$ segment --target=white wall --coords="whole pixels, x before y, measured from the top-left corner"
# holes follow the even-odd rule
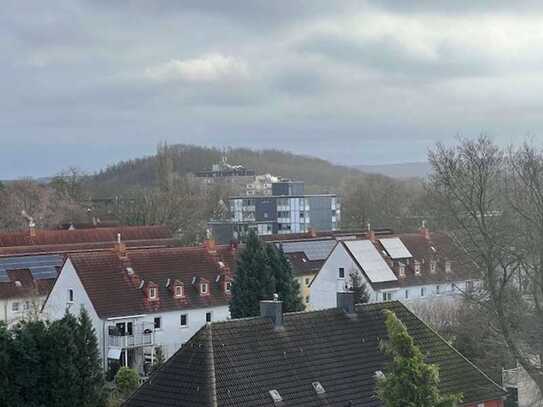
[[[311,286],[310,304],[313,309],[323,309],[336,307],[336,293],[344,291],[345,284],[349,282],[349,275],[353,272],[357,272],[361,277],[363,282],[367,282],[357,265],[340,242],[334,249],[315,278]],[[454,283],[455,287],[453,291],[453,283],[449,282],[388,289],[384,290],[373,290],[370,284],[367,284],[370,297],[370,302],[383,302],[383,292],[391,293],[390,300],[396,300],[404,302],[417,301],[427,301],[433,298],[440,298],[459,295],[465,290],[466,286],[465,281],[459,281]],[[339,279],[339,267],[343,267],[345,271],[345,279]],[[408,299],[405,295],[406,289],[408,292]],[[424,287],[424,294],[423,296],[421,290]],[[437,291],[437,285],[439,285],[439,294]]]
[[[4,322],[9,326],[10,326],[27,318],[31,314],[38,313],[42,306],[45,300],[46,296],[30,296],[26,297],[22,297],[5,299],[0,299],[0,321]],[[14,303],[18,304],[18,311],[14,311],[13,308]]]
[[[155,331],[155,344],[162,346],[166,358],[170,357],[202,327],[206,324],[206,312],[212,312],[212,321],[220,321],[228,319],[230,316],[229,310],[227,305],[207,308],[192,309],[171,311],[161,313],[147,314],[142,321],[153,323],[155,317],[161,317],[161,329]],[[183,313],[188,315],[188,327],[181,327],[180,322],[180,317]]]
[[[364,277],[351,257],[341,243],[338,243],[330,255],[313,281],[310,288],[310,301],[311,309],[317,310],[322,309],[333,308],[337,306],[337,292],[341,292],[345,291],[345,285],[350,283],[350,274],[354,272],[359,274],[363,282],[367,282]],[[345,275],[344,279],[339,279],[339,268],[344,267]],[[371,287],[367,284],[371,298],[374,298],[375,295]]]
[[[78,317],[82,307],[86,309],[93,324],[99,344],[103,344],[103,323],[96,313],[95,309],[82,284],[76,272],[70,259],[68,258],[63,267],[54,285],[42,310],[42,318],[50,321],[61,319],[67,311]],[[69,303],[68,298],[68,290],[73,288],[74,294],[74,299],[73,303]],[[102,345],[99,352],[103,355],[104,349]]]

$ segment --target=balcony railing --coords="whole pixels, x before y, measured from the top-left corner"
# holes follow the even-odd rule
[[[110,347],[125,348],[133,348],[147,346],[154,346],[154,325],[150,323],[133,324],[133,330],[130,335],[127,331],[123,334],[113,326],[108,335],[108,344]]]

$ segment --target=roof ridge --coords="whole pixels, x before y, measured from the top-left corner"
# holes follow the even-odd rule
[[[209,337],[207,345],[208,349],[207,353],[207,357],[209,365],[208,368],[210,372],[209,374],[210,386],[209,396],[210,398],[209,402],[212,407],[218,407],[216,387],[215,362],[214,359],[213,332],[213,328],[209,323]]]

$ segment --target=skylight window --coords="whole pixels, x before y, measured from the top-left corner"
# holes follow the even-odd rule
[[[326,393],[325,392],[325,390],[321,383],[317,381],[318,382],[313,382],[312,385],[315,391],[318,395]]]
[[[283,399],[279,392],[278,391],[274,389],[275,390],[270,390],[269,393],[271,397],[274,402],[275,403],[279,403],[283,401]]]

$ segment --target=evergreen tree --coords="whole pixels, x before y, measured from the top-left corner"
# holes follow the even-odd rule
[[[45,363],[50,351],[46,343],[47,331],[47,326],[42,322],[34,321],[19,324],[12,331],[13,342],[9,353],[11,361],[16,363],[11,363],[10,370],[11,382],[10,380],[11,391],[17,394],[15,407],[27,407],[48,406],[53,404],[48,403],[49,392],[48,385],[49,378],[45,369]]]
[[[275,290],[275,283],[273,280],[266,254],[261,242],[252,230],[248,236],[245,248],[241,251],[236,270],[236,274],[231,286],[232,296],[230,303],[230,311],[232,318],[239,318],[255,316],[259,315],[259,301],[263,299],[271,299]]]
[[[414,343],[405,326],[392,311],[385,310],[385,319],[389,340],[381,343],[381,349],[392,359],[382,378],[378,376],[377,389],[378,398],[384,403],[385,407],[454,407],[462,398],[458,395],[451,395],[441,396],[439,390],[439,373],[438,366],[431,364],[427,364],[421,351]]]
[[[139,375],[135,370],[124,366],[120,368],[115,377],[115,382],[116,386],[121,398],[125,399],[129,397],[131,393],[132,393],[138,388],[139,384]]]
[[[82,407],[97,407],[103,405],[105,397],[103,389],[104,383],[104,378],[98,348],[98,343],[92,323],[86,310],[81,308],[78,324],[75,334],[75,341],[78,352],[75,362],[79,375],[79,403],[78,405]]]
[[[355,300],[355,304],[361,304],[368,303],[370,299],[370,295],[368,290],[367,285],[362,279],[362,278],[358,272],[350,272],[351,286],[351,290],[353,291]]]
[[[48,330],[46,343],[47,347],[45,365],[46,380],[48,384],[48,406],[63,407],[68,407],[80,405],[80,395],[78,390],[81,385],[81,373],[77,367],[78,351],[77,344],[75,338],[75,334],[78,327],[78,321],[72,314],[68,313],[61,319],[51,323]]]
[[[270,244],[266,244],[266,254],[268,262],[275,284],[275,291],[283,302],[283,312],[290,312],[303,311],[305,308],[300,292],[300,287],[298,282],[294,277],[291,265],[288,260],[283,251]]]
[[[151,369],[151,373],[153,373],[157,370],[164,364],[165,360],[164,354],[161,346],[157,346],[156,348],[155,346],[155,359],[153,365]]]
[[[13,376],[12,369],[14,364],[18,363],[18,360],[12,358],[13,337],[11,333],[3,322],[0,322],[0,406],[14,406],[21,405],[18,396],[13,385]]]

